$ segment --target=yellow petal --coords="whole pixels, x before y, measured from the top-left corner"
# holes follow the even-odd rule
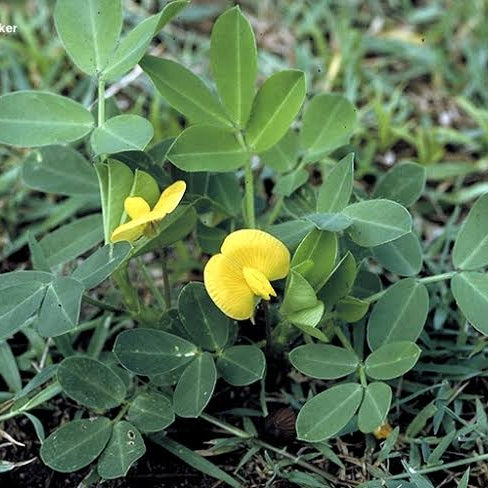
[[[150,221],[146,216],[141,218],[132,220],[128,222],[117,227],[113,232],[111,238],[111,242],[123,241],[127,241],[132,242],[138,239],[143,233],[146,226]]]
[[[150,212],[150,208],[148,203],[144,199],[140,197],[127,197],[124,202],[125,211],[131,219],[136,219],[141,217]]]
[[[255,229],[243,229],[234,232],[227,236],[222,245],[221,252],[235,262],[242,268],[246,267],[253,268],[262,272],[269,281],[283,278],[289,273],[290,259],[290,253],[283,243],[271,235],[263,231]]]
[[[276,297],[276,293],[271,285],[269,281],[264,274],[260,271],[254,268],[244,267],[243,272],[244,277],[249,287],[250,287],[254,294],[266,300],[269,300],[271,295],[272,296]]]
[[[254,294],[247,284],[242,272],[232,261],[222,254],[217,254],[210,259],[207,263],[204,270],[204,284],[209,295],[220,310],[231,318],[238,320],[244,320],[249,318],[253,315],[254,309]]]
[[[167,214],[172,212],[177,206],[180,202],[183,196],[186,189],[186,184],[183,180],[179,180],[174,183],[164,190],[155,206],[151,212],[156,216],[155,220],[160,220]]]

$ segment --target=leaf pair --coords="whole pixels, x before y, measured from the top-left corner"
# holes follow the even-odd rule
[[[83,291],[96,286],[108,277],[121,263],[129,253],[130,247],[127,243],[118,243],[114,247],[106,246],[98,250],[78,266],[70,276],[56,276],[50,273],[41,271],[18,271],[0,275],[0,336],[0,340],[10,337],[25,324],[28,319],[35,315],[39,333],[45,337],[59,336],[77,327]],[[49,249],[54,253],[44,257],[50,265],[54,266],[70,260],[77,256],[80,250],[77,239],[79,228],[73,229],[74,224],[69,224],[44,239],[51,237],[53,244]],[[46,245],[47,240],[41,240],[40,246]],[[65,242],[74,243],[75,246],[66,245]],[[82,220],[75,224],[83,224]]]
[[[177,139],[168,154],[169,159],[178,167],[186,171],[231,171],[245,165],[249,160],[249,152],[260,153],[270,148],[283,136],[300,109],[305,96],[305,78],[303,72],[296,70],[283,71],[272,76],[263,84],[255,96],[255,84],[257,73],[257,56],[255,39],[251,26],[237,6],[223,13],[214,25],[211,40],[211,63],[219,98],[212,93],[200,78],[176,62],[146,56],[141,63],[142,68],[151,78],[160,94],[175,108],[196,125],[185,130]],[[238,131],[243,131],[245,142],[238,138]]]
[[[380,381],[376,381],[364,387],[355,383],[345,383],[332,387],[308,400],[299,413],[296,424],[298,437],[309,442],[318,442],[334,436],[350,422],[354,415],[358,412],[358,425],[361,432],[369,433],[384,423],[390,407],[392,395],[390,386]],[[337,379],[351,374],[363,368],[366,375],[376,380],[389,380],[405,374],[416,364],[421,350],[412,342],[403,341],[385,345],[368,356],[363,366],[355,353],[339,347],[323,344],[302,345],[290,352],[290,361],[301,372],[315,378],[324,379]]]
[[[97,465],[98,474],[105,479],[112,479],[125,476],[133,463],[145,454],[146,448],[140,432],[131,423],[124,421],[114,422],[105,417],[92,419],[75,420],[64,425],[58,429],[46,439],[41,448],[41,457],[44,463],[56,471],[65,472],[73,472],[85,467],[99,457]]]
[[[121,364],[136,374],[152,376],[175,372],[178,377],[173,400],[174,409],[177,414],[184,417],[198,417],[210,400],[219,374],[229,383],[236,386],[243,386],[255,382],[263,377],[265,368],[265,359],[261,350],[255,346],[232,346],[231,327],[230,320],[211,302],[202,283],[189,283],[181,292],[178,302],[178,315],[167,317],[177,335],[153,329],[138,329],[126,331],[119,335],[114,346],[114,352]]]

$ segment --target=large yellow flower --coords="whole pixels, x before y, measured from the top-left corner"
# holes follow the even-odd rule
[[[180,202],[186,189],[186,183],[180,180],[175,182],[163,191],[158,201],[152,210],[147,202],[141,197],[126,197],[124,204],[125,211],[132,220],[117,227],[113,232],[111,238],[111,242],[124,241],[128,241],[132,242],[138,239],[144,232],[147,226],[153,223],[161,220],[168,214],[175,210],[175,209]]]
[[[204,270],[204,281],[206,289],[215,304],[228,316],[237,320],[244,320],[252,317],[256,303],[261,299],[269,300],[271,296],[277,296],[269,281],[283,278],[288,274],[290,265],[290,253],[283,243],[266,232],[253,229],[243,229],[234,232],[226,237],[221,247],[221,253],[213,256],[208,262]]]

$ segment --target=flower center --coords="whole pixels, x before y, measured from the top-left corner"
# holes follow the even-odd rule
[[[260,271],[254,268],[250,267],[243,267],[243,274],[246,282],[254,294],[266,300],[269,300],[271,295],[276,297],[276,293],[271,285],[269,281],[264,274]]]

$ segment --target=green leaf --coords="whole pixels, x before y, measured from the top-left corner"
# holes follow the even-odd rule
[[[391,388],[388,384],[381,382],[372,382],[365,388],[363,401],[358,412],[358,426],[361,432],[366,433],[371,433],[377,428],[384,424],[391,404],[392,396],[392,392]]]
[[[124,201],[130,194],[134,180],[134,176],[131,170],[124,164],[116,160],[109,160],[108,163],[99,163],[95,165],[99,183],[102,200],[103,226],[105,239],[105,243],[109,243],[112,234],[115,228],[119,226],[124,215]]]
[[[263,152],[275,145],[285,134],[299,111],[305,98],[306,92],[305,76],[303,72],[298,70],[286,70],[275,74],[266,80],[259,90],[254,100],[249,121],[246,128],[246,140],[250,147],[257,153]]]
[[[331,152],[335,149],[348,143],[357,122],[356,109],[346,98],[340,95],[323,93],[312,98],[305,109],[302,122],[301,139],[302,146],[307,150],[306,158],[309,160],[317,159],[322,156]]]
[[[318,325],[324,313],[325,307],[323,302],[317,301],[313,306],[293,312],[288,313],[286,317],[289,321],[302,330],[310,335],[323,340],[324,335],[318,330],[310,330]]]
[[[293,256],[290,266],[294,269],[307,261],[311,261],[311,266],[307,269],[297,270],[312,286],[315,290],[319,290],[325,282],[334,268],[335,262],[337,257],[338,245],[336,234],[330,232],[313,229],[301,242]]]
[[[210,171],[221,172],[232,171],[245,165],[249,159],[248,153],[241,147],[232,131],[216,127],[206,126],[192,126],[181,133],[169,151],[167,156],[169,160],[179,168],[185,171],[193,172],[198,171]]]
[[[163,188],[172,183],[172,180],[163,167],[166,161],[166,155],[170,145],[174,142],[174,137],[170,141],[164,140],[156,144],[146,151],[147,152],[133,150],[116,153],[112,157],[128,166],[133,172],[143,171],[152,176],[160,187]],[[153,155],[153,150],[155,152],[162,151],[162,155],[157,154]],[[154,159],[157,155],[157,161]]]
[[[403,375],[415,366],[421,354],[421,349],[415,343],[407,341],[400,341],[383,345],[368,356],[365,362],[365,371],[368,376],[374,379],[381,380],[389,380]]]
[[[217,378],[217,372],[213,358],[210,354],[205,352],[194,359],[186,368],[179,380],[174,391],[173,403],[176,414],[182,417],[188,417],[195,418],[199,416],[212,397]]]
[[[485,194],[476,201],[463,224],[456,239],[453,251],[453,263],[456,268],[467,269],[477,269],[488,265],[488,194]]]
[[[51,269],[48,262],[43,250],[37,240],[29,230],[28,232],[28,245],[33,269],[40,271],[50,272]]]
[[[59,366],[57,372],[57,378],[65,394],[80,404],[94,409],[105,410],[113,408],[121,404],[125,398],[127,391],[123,382],[109,367],[98,361],[88,357],[72,356],[65,359]]]
[[[118,335],[114,347],[113,351],[120,363],[130,371],[142,375],[152,375],[165,373],[173,370],[187,363],[195,357],[197,353],[196,346],[187,341],[176,336],[162,331],[151,329],[135,329],[125,331]]]
[[[331,437],[338,433],[353,417],[360,405],[363,395],[363,389],[360,384],[351,383],[347,383],[332,387],[307,401],[298,414],[296,426],[298,439],[309,442],[319,442]]]
[[[357,274],[352,291],[352,295],[356,296],[359,298],[367,298],[377,293],[382,290],[382,283],[378,275],[374,273],[367,271],[364,267],[360,267]]]
[[[9,390],[16,392],[20,391],[22,387],[22,382],[16,360],[8,343],[3,340],[0,343],[0,375],[8,386]]]
[[[387,290],[374,307],[369,319],[367,327],[367,338],[370,348],[374,350],[385,344],[400,341],[416,341],[423,329],[429,309],[429,296],[425,286],[411,278],[407,278],[396,283]]]
[[[50,267],[58,266],[72,260],[97,245],[103,238],[103,229],[102,220],[100,214],[96,214],[80,218],[71,223],[65,225],[48,234],[39,241],[40,246],[46,257]]]
[[[263,352],[257,347],[253,345],[240,345],[230,347],[224,350],[217,360],[217,370],[226,382],[234,386],[243,386],[248,385],[263,378],[266,366],[266,361]]]
[[[421,270],[423,258],[422,255],[422,248],[418,237],[412,231],[399,238],[379,246],[374,247],[372,250],[374,258],[389,271],[397,274],[401,276],[412,276],[418,274]]]
[[[424,167],[416,163],[409,162],[396,165],[385,174],[379,181],[374,192],[374,198],[383,198],[395,201],[404,206],[409,207],[420,197],[424,190],[426,179],[426,171]]]
[[[205,349],[212,351],[218,351],[226,344],[229,333],[229,318],[219,310],[207,294],[203,283],[192,282],[187,284],[182,290],[178,299],[178,309],[182,324],[185,329],[192,339],[194,343]]]
[[[109,440],[112,430],[112,422],[107,418],[102,417],[94,419],[90,419],[76,420],[65,424],[52,433],[45,441],[42,445],[40,452],[41,458],[45,464],[56,471],[69,473],[80,469],[86,466],[96,459],[105,447]]]
[[[294,367],[306,375],[318,379],[337,379],[348,375],[356,371],[359,365],[359,360],[356,354],[343,348],[326,344],[308,344],[297,347],[290,352],[289,358]]]
[[[222,102],[232,120],[240,126],[245,126],[249,116],[254,96],[257,71],[257,55],[256,44],[253,31],[249,22],[241,12],[237,5],[223,13],[214,24],[211,36],[211,42],[210,55],[212,70],[219,95]]]
[[[164,429],[173,423],[175,418],[172,404],[166,396],[155,392],[145,392],[138,394],[132,401],[128,413],[128,420],[143,432],[156,432]]]
[[[309,213],[311,214],[306,214],[303,218],[304,221],[312,222],[315,227],[320,230],[328,231],[333,232],[339,232],[348,228],[353,224],[353,220],[346,216],[347,215],[332,213]]]
[[[166,436],[159,435],[150,437],[153,441],[174,455],[182,460],[187,464],[199,471],[209,476],[211,476],[225,483],[234,488],[241,488],[242,486],[238,481],[230,476],[224,471],[193,450],[189,449]]]
[[[179,173],[177,177],[185,180],[187,184],[187,194],[194,205],[198,210],[202,214],[216,210],[219,214],[223,212],[227,215],[232,216],[240,215],[242,207],[242,193],[240,183],[235,173],[223,173],[213,174],[205,172],[182,173],[180,177]],[[218,223],[218,217],[216,220],[208,222],[208,224]]]
[[[313,307],[317,304],[317,298],[314,289],[300,273],[292,269],[291,270],[289,276],[281,309],[282,313],[286,314]]]
[[[264,164],[273,170],[278,173],[285,173],[292,170],[297,164],[299,153],[299,133],[292,129],[289,129],[284,136],[276,144],[266,151],[260,154],[260,158]]]
[[[83,284],[76,280],[68,277],[56,277],[48,287],[40,309],[38,321],[38,329],[40,334],[45,337],[56,337],[72,330],[77,326],[81,305],[81,301],[84,288]]]
[[[357,322],[363,318],[367,312],[369,307],[369,302],[350,296],[346,296],[338,301],[335,308],[338,315],[341,319],[349,323],[353,323]]]
[[[102,80],[113,80],[120,77],[135,66],[145,54],[153,37],[161,14],[154,14],[140,23],[133,29],[122,39],[110,58],[107,65],[102,72]]]
[[[113,245],[106,245],[102,247],[77,266],[71,276],[81,282],[87,290],[93,288],[102,282],[113,273],[129,254],[131,247],[128,242],[118,242]]]
[[[47,286],[55,277],[48,273],[33,271],[18,271],[0,275],[0,340],[8,338],[20,329],[29,318],[37,312],[45,296]]]
[[[322,184],[319,189],[317,200],[317,212],[334,213],[342,211],[347,205],[351,197],[354,177],[354,153],[350,153],[335,165]]]
[[[318,297],[321,300],[325,302],[327,310],[330,311],[338,301],[347,296],[350,292],[353,286],[356,276],[356,262],[352,254],[349,250],[339,262],[330,274],[325,284],[320,291]]]
[[[135,462],[145,454],[146,448],[142,437],[139,431],[127,421],[118,421],[113,425],[112,435],[108,444],[104,450],[98,461],[97,468],[98,474],[104,479],[113,479],[125,476],[134,462]]]
[[[153,82],[158,92],[167,100],[169,104],[188,118],[193,124],[201,123],[231,128],[232,124],[228,119],[224,109],[218,100],[200,78],[179,63],[166,59],[162,59],[151,56],[145,56],[139,64]]]
[[[0,142],[11,145],[25,147],[31,147],[65,143],[81,139],[89,133],[94,126],[94,120],[92,114],[80,104],[66,97],[42,91],[19,91],[6,94],[0,97]]]
[[[137,115],[129,114],[124,114],[109,119],[93,131],[90,138],[90,143],[95,155],[110,154],[130,150],[143,150],[151,140],[154,134],[153,128],[150,122],[144,118]]]
[[[136,65],[144,55],[153,37],[158,34],[161,29],[184,8],[190,3],[186,0],[176,0],[165,5],[161,12],[146,19],[140,23],[123,38],[110,58],[108,65],[103,71],[102,78],[106,80],[112,80],[121,76]]]
[[[279,177],[273,189],[274,194],[287,197],[294,193],[295,191],[306,183],[309,177],[308,171],[302,168],[299,168],[287,174]]]
[[[136,168],[133,181],[129,196],[138,196],[144,198],[151,208],[155,206],[159,199],[161,194],[157,181],[153,176],[139,169]],[[124,209],[120,222],[125,223],[129,218]]]
[[[459,483],[457,488],[468,488],[468,486],[470,475],[470,467],[468,467],[466,471],[464,473]]]
[[[412,218],[406,209],[398,203],[387,200],[371,200],[369,201],[364,201],[350,205],[343,210],[344,214],[354,220],[353,224],[347,230],[352,240],[361,246],[366,247],[372,247],[392,241],[411,231],[412,223]]]
[[[122,6],[120,0],[88,0],[81,2],[74,0],[57,0],[54,15],[56,29],[64,47],[73,61],[81,70],[90,75],[95,75],[101,73],[107,64],[110,56],[116,47],[122,26]]]
[[[292,220],[290,221],[271,226],[266,230],[272,235],[279,239],[282,242],[290,249],[296,249],[296,248],[304,237],[312,230],[314,226],[311,222],[299,220]]]
[[[224,239],[226,238],[227,234],[224,230],[217,227],[210,227],[197,222],[197,232],[196,236],[198,244],[204,253],[211,254],[216,254],[219,252]]]
[[[179,12],[189,5],[191,0],[172,0],[166,4],[162,10],[159,15],[159,21],[156,30],[156,34],[164,28],[166,24],[170,22],[173,18],[177,16]]]
[[[32,188],[49,193],[56,193],[66,195],[81,195],[98,196],[99,192],[96,174],[93,167],[80,153],[69,146],[59,146],[42,147],[31,152],[24,161],[22,168],[22,178],[25,184]]]
[[[451,289],[457,305],[462,312],[473,326],[480,332],[488,337],[488,325],[487,321],[488,307],[488,274],[479,272],[464,272],[454,276],[451,282]]]

